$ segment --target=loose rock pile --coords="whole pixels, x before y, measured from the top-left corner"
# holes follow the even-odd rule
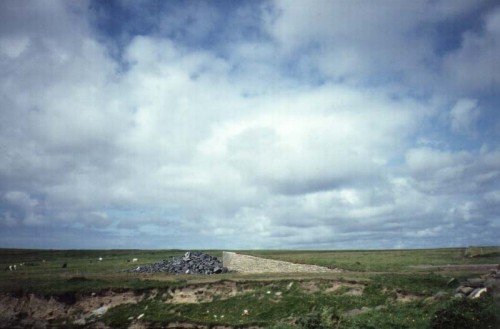
[[[176,257],[169,260],[165,260],[152,264],[140,266],[134,269],[127,270],[127,272],[147,273],[164,272],[179,274],[214,274],[227,273],[228,269],[223,266],[222,261],[215,257],[201,252],[191,252],[187,251],[184,256]]]
[[[500,283],[500,269],[493,269],[489,274],[484,276],[481,278],[470,278],[463,282],[456,288],[455,293],[455,298],[462,298],[466,297],[472,299],[477,298],[486,293],[496,295],[499,293]]]

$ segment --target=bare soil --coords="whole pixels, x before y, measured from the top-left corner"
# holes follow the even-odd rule
[[[33,326],[43,328],[47,326],[51,321],[59,319],[67,319],[81,323],[85,323],[87,319],[94,317],[98,317],[105,313],[108,309],[118,305],[125,304],[136,303],[140,301],[144,298],[144,294],[138,296],[132,292],[124,292],[116,293],[108,290],[100,295],[82,296],[76,297],[76,301],[66,301],[61,298],[53,297],[48,298],[31,294],[24,296],[15,296],[8,294],[0,294],[0,328],[10,328],[15,324],[19,324],[25,327]]]
[[[138,303],[147,298],[160,298],[166,303],[191,303],[210,302],[216,299],[227,299],[242,294],[255,292],[255,283],[250,286],[248,282],[223,281],[199,285],[192,285],[181,288],[173,288],[167,291],[150,290],[137,295],[132,291],[123,291],[119,292],[107,291],[97,294],[74,296],[75,299],[66,300],[55,297],[46,297],[30,294],[23,296],[17,296],[9,294],[0,294],[0,328],[26,327],[41,328],[52,328],[55,320],[63,325],[68,324],[84,325],[90,328],[107,328],[107,326],[98,319],[111,308],[120,305]],[[340,293],[344,295],[361,296],[365,287],[363,283],[344,282],[338,281],[310,280],[312,281],[291,281],[283,290],[288,290],[297,285],[305,293]],[[276,286],[271,282],[263,282],[262,289],[273,295],[274,300],[278,303],[281,298],[282,291],[276,291]],[[164,326],[168,328],[208,328],[200,324],[184,322],[175,322]],[[148,327],[141,321],[133,321],[129,329],[139,329]],[[219,327],[223,329],[227,327]]]

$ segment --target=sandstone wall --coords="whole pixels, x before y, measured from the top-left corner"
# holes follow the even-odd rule
[[[268,259],[252,256],[234,253],[235,252],[227,252],[223,251],[223,265],[230,270],[243,273],[269,273],[314,272],[342,272],[338,269],[334,269],[313,265],[298,264],[282,261]]]

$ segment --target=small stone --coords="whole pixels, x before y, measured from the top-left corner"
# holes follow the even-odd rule
[[[472,291],[468,297],[468,298],[473,299],[479,298],[482,295],[487,292],[487,288],[476,288],[473,292]]]
[[[458,293],[461,293],[465,295],[467,295],[473,291],[475,289],[470,287],[465,286],[461,286],[456,289],[457,294]]]
[[[453,297],[457,299],[460,299],[465,297],[465,295],[461,293],[456,293]]]
[[[145,314],[143,313],[141,314],[137,317],[138,320],[142,318],[142,316],[143,318]]]
[[[105,305],[93,311],[92,314],[96,316],[101,316],[106,313],[109,308],[109,306]]]
[[[441,291],[437,293],[433,296],[433,299],[437,301],[441,301],[446,300],[449,296],[449,294],[443,291]]]
[[[75,325],[83,326],[86,325],[86,320],[83,318],[79,319],[78,319],[73,322],[74,326]]]
[[[281,296],[282,294],[283,293],[279,291],[274,294],[277,296]]]

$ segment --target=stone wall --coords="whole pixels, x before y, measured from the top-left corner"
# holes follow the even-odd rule
[[[234,253],[235,252],[227,252],[223,251],[223,266],[229,269],[229,270],[244,273],[291,273],[306,272],[310,273],[313,272],[317,273],[322,272],[327,273],[342,272],[338,269],[334,269],[313,265],[298,264],[282,261],[268,259],[252,256]]]

